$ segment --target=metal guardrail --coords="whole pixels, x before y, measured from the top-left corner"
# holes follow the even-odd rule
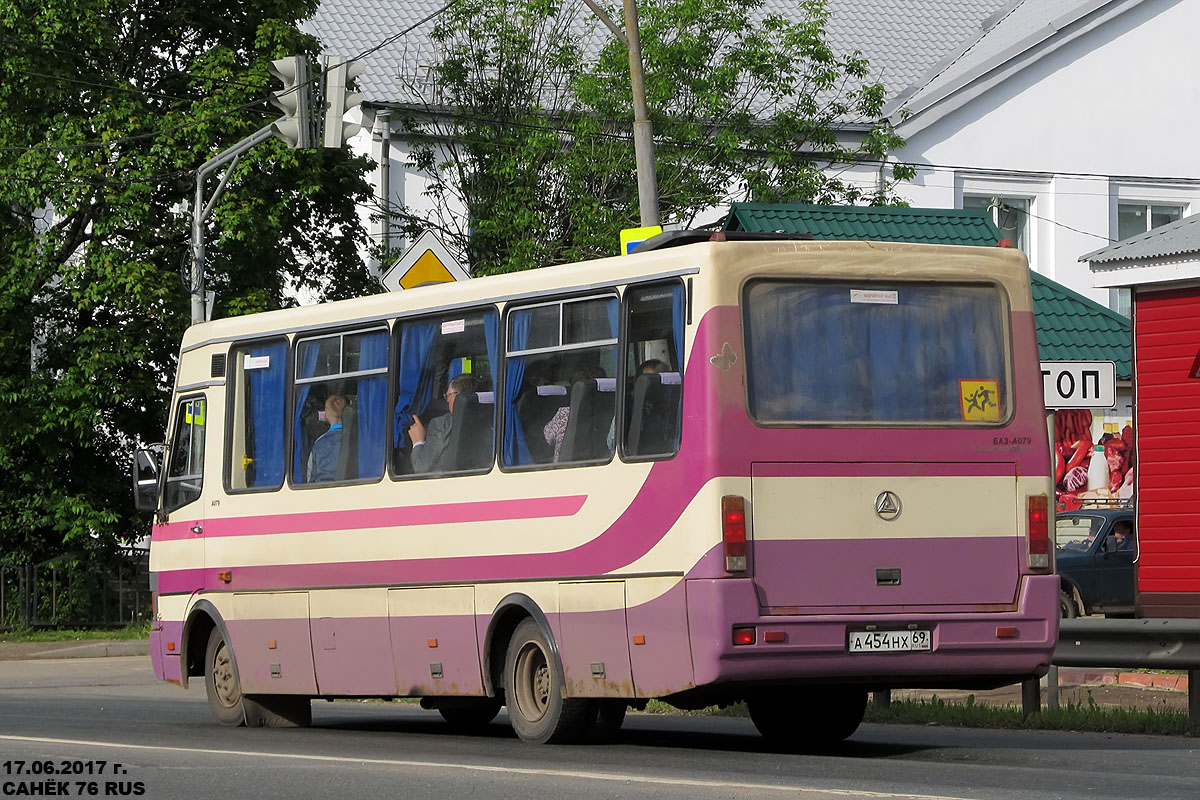
[[[1061,621],[1059,639],[1052,661],[1055,666],[1082,667],[1126,667],[1175,670],[1200,670],[1200,619],[1070,619]]]
[[[1050,709],[1058,709],[1058,667],[1140,668],[1174,670],[1186,670],[1188,674],[1188,707],[1190,723],[1194,731],[1200,732],[1200,619],[1065,619],[1060,622],[1059,638],[1047,679],[1047,702]],[[1025,714],[1034,714],[1041,710],[1041,682],[1035,679],[1022,683],[1022,703]]]

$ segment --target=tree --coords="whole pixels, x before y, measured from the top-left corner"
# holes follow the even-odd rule
[[[438,54],[428,82],[408,82],[414,100],[404,121],[412,146],[412,163],[432,176],[427,192],[436,211],[425,215],[407,207],[398,216],[410,233],[430,226],[463,252],[476,273],[506,272],[612,253],[620,229],[637,224],[637,188],[630,128],[632,102],[626,49],[584,9],[550,0],[463,0],[442,14],[431,37]],[[762,0],[643,0],[640,26],[648,99],[656,139],[661,218],[691,225],[699,213],[739,197],[771,202],[788,201],[897,203],[891,187],[912,173],[898,166],[884,187],[867,192],[838,176],[837,168],[880,159],[903,142],[886,124],[878,122],[885,97],[883,86],[869,80],[868,62],[858,53],[837,54],[825,40],[826,10],[821,0],[799,2],[791,19],[765,14]],[[859,142],[848,145],[839,134],[851,123],[865,130]]]
[[[101,548],[145,534],[148,523],[133,513],[127,463],[133,445],[162,439],[179,341],[190,317],[179,277],[189,237],[193,169],[276,116],[266,110],[267,60],[317,48],[295,25],[317,5],[254,0],[232,5],[204,0],[182,4],[157,0],[0,0],[0,119],[0,256],[0,446],[0,562],[43,559],[67,549]],[[209,287],[217,292],[215,317],[285,306],[300,292],[337,298],[369,291],[369,278],[357,252],[364,239],[354,204],[369,198],[364,161],[339,152],[291,151],[276,140],[244,156],[209,228]]]

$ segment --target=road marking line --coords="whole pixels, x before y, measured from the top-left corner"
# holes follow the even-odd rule
[[[452,769],[468,771],[584,779],[601,781],[746,790],[779,791],[819,796],[826,795],[887,800],[970,800],[966,798],[938,795],[879,792],[843,789],[827,789],[779,784],[766,784],[649,776],[644,775],[482,765],[450,762],[360,758],[305,754],[144,745],[82,740],[6,735],[0,735],[0,741],[79,746],[147,751],[274,759],[304,760],[331,763],[418,768]]]

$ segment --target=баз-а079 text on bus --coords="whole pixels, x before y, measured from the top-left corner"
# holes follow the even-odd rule
[[[1058,589],[1048,538],[1049,461],[1027,265],[1013,250],[927,245],[776,240],[711,242],[195,325],[182,344],[164,469],[140,485],[140,505],[156,510],[150,561],[156,609],[150,648],[157,677],[180,685],[202,677],[215,716],[226,724],[309,723],[311,698],[417,696],[457,726],[484,725],[506,704],[513,729],[528,742],[566,741],[619,726],[627,709],[657,697],[685,709],[745,700],[760,732],[791,745],[839,740],[857,729],[869,690],[904,687],[994,687],[1045,673],[1057,637]]]

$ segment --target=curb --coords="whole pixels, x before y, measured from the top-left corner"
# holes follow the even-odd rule
[[[0,642],[0,661],[25,660],[44,660],[70,658],[92,658],[138,656],[145,656],[149,654],[149,640],[95,640],[80,642]]]
[[[1186,674],[1182,675],[1153,673],[1135,673],[1112,670],[1095,670],[1059,669],[1059,687],[1086,685],[1118,685],[1172,691],[1188,692],[1189,682]]]

